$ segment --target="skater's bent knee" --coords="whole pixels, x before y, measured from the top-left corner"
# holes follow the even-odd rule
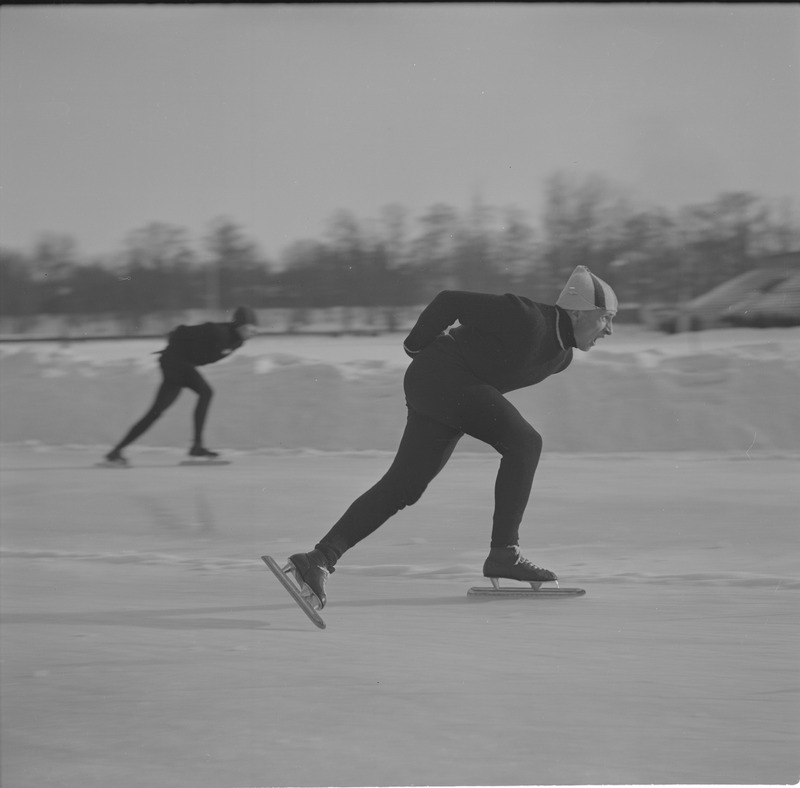
[[[385,486],[383,492],[387,499],[391,501],[394,508],[398,511],[414,504],[420,500],[428,484],[390,483]]]
[[[398,508],[401,509],[413,505],[419,501],[426,488],[422,487],[421,489],[417,488],[409,489],[404,490],[399,497],[399,504]]]
[[[543,440],[540,434],[533,427],[527,426],[529,428],[517,431],[511,439],[499,443],[496,447],[501,454],[506,455],[515,455],[527,458],[536,459],[540,456],[543,446]]]
[[[543,440],[540,434],[532,427],[523,433],[523,437],[525,448],[528,453],[539,455],[541,453],[543,446]]]

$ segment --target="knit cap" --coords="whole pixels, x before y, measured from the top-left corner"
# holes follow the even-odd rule
[[[254,326],[258,325],[257,317],[253,309],[247,306],[238,306],[234,312],[233,317],[233,325],[237,327],[248,324]]]
[[[605,282],[595,275],[586,266],[580,265],[574,269],[556,302],[557,305],[567,310],[576,310],[585,311],[601,309],[616,313],[618,309],[618,300],[612,288]]]

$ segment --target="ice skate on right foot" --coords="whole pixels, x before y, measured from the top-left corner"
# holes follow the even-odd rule
[[[206,448],[200,444],[194,444],[190,449],[188,453],[190,457],[197,458],[215,459],[219,457],[219,453]]]
[[[510,579],[529,583],[533,589],[538,589],[543,582],[557,582],[557,576],[553,572],[536,566],[522,556],[518,546],[512,545],[501,548],[491,548],[490,553],[483,566],[483,575],[489,579],[495,589],[499,589],[499,579]]]
[[[311,605],[318,610],[324,608],[326,602],[325,585],[330,573],[334,571],[333,567],[328,567],[327,563],[322,555],[317,549],[309,553],[298,553],[289,557],[287,564],[284,568],[284,572],[293,574],[302,595],[308,598]]]

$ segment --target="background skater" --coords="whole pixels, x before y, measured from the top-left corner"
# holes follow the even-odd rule
[[[218,453],[209,450],[203,446],[203,433],[209,406],[213,393],[212,389],[196,367],[213,363],[229,355],[254,334],[257,323],[255,312],[248,306],[238,306],[234,312],[232,322],[218,323],[209,322],[192,326],[180,325],[169,334],[167,347],[160,352],[159,362],[163,378],[152,405],[145,415],[133,425],[125,436],[105,457],[107,464],[123,467],[128,465],[128,461],[121,453],[123,449],[144,434],[176,400],[183,388],[187,388],[196,393],[198,397],[193,416],[194,439],[188,454],[193,457],[208,458],[218,457]]]
[[[447,462],[461,436],[467,434],[494,447],[502,455],[495,483],[495,502],[489,555],[483,565],[483,576],[533,582],[556,581],[556,574],[531,563],[519,553],[519,530],[542,449],[542,437],[503,395],[509,391],[537,384],[549,376],[564,370],[572,361],[573,347],[588,352],[597,340],[612,333],[612,320],[619,306],[612,288],[582,265],[575,268],[554,306],[538,303],[522,296],[443,291],[423,310],[403,346],[412,360],[405,374],[404,387],[408,412],[406,427],[391,467],[373,487],[356,500],[310,553],[293,554],[288,561],[298,583],[314,593],[319,609],[326,604],[325,583],[341,556],[404,507],[414,504]],[[445,333],[457,320],[461,325]]]

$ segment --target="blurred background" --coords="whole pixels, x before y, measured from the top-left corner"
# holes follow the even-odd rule
[[[444,288],[519,293],[551,304],[575,264],[584,264],[613,285],[621,301],[618,321],[669,333],[721,326],[797,326],[800,319],[800,14],[793,5],[320,5],[297,6],[3,6],[0,10],[0,339],[160,337],[177,323],[224,319],[239,302],[260,311],[262,333],[379,333],[406,330],[434,293]]]
[[[787,784],[799,774],[797,474],[800,455],[800,12],[798,4],[370,4],[5,5],[0,3],[0,472],[2,510],[3,786],[126,786],[486,784]],[[523,536],[527,555],[589,591],[584,601],[474,609],[463,594],[484,561],[497,456],[495,449],[467,435],[424,501],[370,539],[336,575],[324,643],[280,589],[257,558],[307,549],[390,463],[405,425],[403,335],[441,288],[516,293],[551,304],[578,263],[612,283],[621,301],[613,335],[541,384],[507,396],[542,436],[545,450]],[[120,474],[94,468],[149,406],[160,379],[157,356],[175,325],[230,319],[238,303],[257,309],[260,335],[202,373],[214,391],[204,442],[233,461],[232,467],[180,467],[191,439],[196,396],[188,392],[128,451],[133,469]]]

